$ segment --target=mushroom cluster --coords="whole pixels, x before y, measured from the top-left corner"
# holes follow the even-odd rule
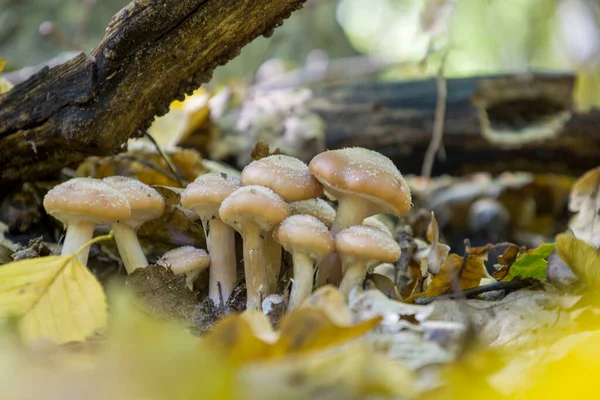
[[[346,295],[363,280],[368,269],[378,264],[396,262],[400,256],[400,249],[389,231],[369,218],[377,214],[404,215],[411,205],[409,188],[392,161],[379,153],[363,148],[347,148],[319,153],[308,165],[292,156],[272,155],[252,162],[243,169],[241,179],[220,172],[202,175],[187,187],[182,196],[181,205],[196,212],[200,218],[206,232],[209,253],[211,257],[209,295],[214,302],[228,300],[237,281],[234,231],[240,232],[243,242],[243,257],[248,309],[260,309],[262,299],[275,292],[281,268],[282,249],[291,254],[293,262],[293,278],[288,310],[296,309],[311,293],[314,285],[314,269],[318,267],[318,286],[327,283],[339,283],[341,291]],[[325,193],[338,202],[337,212],[327,201],[320,198]]]
[[[143,223],[161,216],[165,208],[164,200],[157,191],[133,178],[118,176],[113,176],[102,180],[90,178],[75,178],[58,185],[51,189],[44,198],[43,205],[47,212],[66,226],[66,233],[61,255],[73,254],[93,237],[95,226],[100,225],[110,225],[114,232],[116,244],[128,274],[137,268],[147,267],[148,263],[135,233]],[[89,247],[78,253],[79,260],[86,265],[89,253]]]
[[[188,287],[193,288],[193,282],[201,271],[209,268],[209,298],[217,305],[226,304],[238,281],[235,236],[236,231],[241,235],[243,243],[243,258],[248,309],[260,309],[262,300],[276,291],[281,271],[282,249],[291,254],[293,262],[293,278],[288,310],[296,309],[311,293],[315,284],[315,266],[317,271],[316,287],[328,283],[339,284],[341,292],[346,295],[364,280],[368,269],[382,263],[393,263],[400,258],[400,248],[385,225],[372,217],[378,214],[404,215],[411,206],[409,187],[391,160],[379,153],[362,148],[347,148],[319,153],[308,165],[296,158],[284,155],[272,155],[252,162],[243,169],[240,177],[224,173],[209,173],[201,176],[187,186],[181,196],[181,205],[197,214],[205,231],[208,251],[185,247],[168,252],[156,263],[171,268],[175,274],[185,274]],[[67,229],[62,254],[73,254],[92,237],[96,225],[111,224],[120,255],[128,273],[149,265],[136,236],[137,229],[146,221],[160,217],[165,209],[164,201],[157,191],[133,178],[115,176],[103,179],[76,178],[54,187],[44,198],[44,206],[49,214],[63,222]],[[337,199],[337,211],[321,196]],[[86,264],[88,253],[84,251],[78,253],[81,261]]]

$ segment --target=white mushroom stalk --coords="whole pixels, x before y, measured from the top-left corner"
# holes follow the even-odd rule
[[[163,214],[165,207],[164,201],[161,195],[155,190],[149,186],[133,178],[120,176],[114,176],[103,179],[104,182],[120,192],[126,198],[129,203],[131,211],[131,217],[117,221],[112,224],[116,243],[125,268],[128,274],[132,273],[136,268],[145,268],[148,264],[147,260],[139,241],[136,232],[139,227],[144,223],[150,220],[158,218]]]
[[[347,227],[335,236],[335,247],[337,252],[341,257],[343,269],[343,277],[340,287],[340,291],[347,296],[353,289],[362,283],[369,268],[383,262],[390,263],[396,262],[400,257],[401,251],[399,245],[386,233],[376,228],[363,225]]]
[[[209,279],[209,298],[217,305],[222,305],[227,302],[237,283],[237,268],[235,242],[235,229],[221,221],[219,214],[219,208],[223,200],[242,185],[241,179],[233,175],[222,173],[209,173],[200,176],[186,188],[181,198],[182,206],[194,211],[200,218],[205,232],[207,246],[211,259],[211,263]]]
[[[269,188],[287,202],[301,201],[317,197],[322,194],[322,186],[311,173],[307,165],[302,161],[296,158],[284,155],[272,155],[252,162],[243,169],[241,176],[244,185],[259,185]],[[263,244],[265,253],[269,283],[269,291],[275,292],[281,268],[282,248],[269,234]]]
[[[282,198],[266,187],[252,185],[242,187],[236,190],[223,201],[219,210],[219,214],[222,221],[231,226],[241,234],[243,240],[244,256],[244,264],[247,294],[247,309],[260,309],[262,298],[270,294],[270,289],[267,274],[263,240],[263,235],[271,231],[273,227],[284,219],[290,214],[289,207]]]
[[[292,288],[288,305],[288,312],[299,307],[303,300],[311,295],[313,287],[314,265],[316,261],[333,252],[334,248],[333,238],[325,224],[315,217],[307,215],[294,215],[287,218],[277,226],[273,233],[273,238],[279,242],[287,252],[291,253],[293,260],[293,273]]]
[[[92,239],[96,225],[110,224],[119,220],[129,218],[131,214],[130,206],[127,200],[121,193],[102,181],[90,178],[75,178],[54,187],[45,195],[43,203],[46,211],[65,225],[66,233],[61,255],[76,254],[82,264],[86,265],[89,254],[89,246],[77,252],[83,245]]]

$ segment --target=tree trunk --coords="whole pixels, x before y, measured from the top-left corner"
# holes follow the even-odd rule
[[[123,9],[111,20],[105,37],[89,56],[82,54],[52,69],[45,68],[0,97],[0,186],[21,180],[33,180],[92,155],[106,156],[119,152],[128,139],[142,134],[151,123],[155,115],[165,114],[171,101],[193,91],[211,78],[213,70],[239,54],[241,48],[261,34],[267,35],[295,10],[300,8],[305,0],[136,0]]]

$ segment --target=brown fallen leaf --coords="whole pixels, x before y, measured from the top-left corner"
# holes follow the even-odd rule
[[[170,170],[166,162],[156,150],[152,148],[140,150],[133,150],[126,153],[104,158],[92,157],[81,163],[76,172],[76,176],[83,176],[97,178],[103,178],[116,175],[133,177],[148,185],[159,185],[179,187],[179,183]],[[202,162],[202,158],[196,150],[178,148],[173,150],[165,151],[178,174],[185,181],[190,182],[194,180],[200,175],[206,172]]]
[[[453,290],[452,285],[452,281],[460,270],[463,264],[463,258],[456,254],[451,254],[445,260],[442,265],[439,273],[433,279],[431,283],[425,292],[416,294],[403,301],[411,303],[418,297],[431,297],[449,293]],[[484,275],[484,259],[480,256],[472,256],[470,255],[465,265],[460,278],[460,288],[464,290],[479,286],[481,279]]]
[[[271,152],[269,146],[269,144],[264,141],[259,139],[256,144],[252,150],[250,155],[251,159],[255,161],[273,155],[281,154],[279,148],[277,148]]]
[[[568,234],[559,234],[556,238],[555,248],[561,258],[574,273],[580,279],[593,291],[600,289],[600,251],[586,242]]]
[[[351,326],[344,327],[336,325],[322,310],[311,308],[299,308],[283,318],[276,336],[272,336],[262,328],[264,324],[238,314],[231,314],[223,318],[205,338],[211,347],[221,349],[229,361],[235,364],[245,364],[251,362],[272,360],[293,355],[301,355],[325,349],[351,340],[359,337],[374,327],[381,321],[381,317],[373,318]],[[269,335],[267,340],[265,335]]]

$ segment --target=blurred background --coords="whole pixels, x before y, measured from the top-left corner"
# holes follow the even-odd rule
[[[536,70],[570,70],[595,67],[598,61],[600,42],[598,23],[599,3],[595,0],[308,0],[303,9],[297,12],[268,39],[260,38],[244,48],[240,57],[217,70],[215,77],[221,79],[244,77],[251,80],[261,64],[271,58],[281,58],[291,67],[360,55],[371,55],[387,65],[376,72],[389,79],[412,78],[436,74],[442,59],[446,58],[444,70],[448,77]],[[101,39],[111,16],[129,2],[125,0],[0,0],[0,56],[7,59],[7,71],[41,63],[68,51],[91,50]]]

